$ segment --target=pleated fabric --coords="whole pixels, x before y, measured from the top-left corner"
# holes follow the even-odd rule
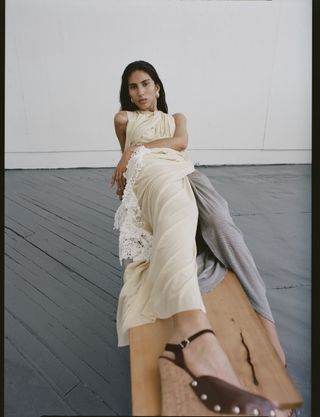
[[[134,261],[127,266],[124,275],[124,283],[119,298],[117,317],[118,341],[119,346],[128,344],[128,338],[127,333],[129,328],[154,321],[158,318],[167,318],[179,312],[190,310],[205,310],[198,281],[196,256],[197,257],[196,235],[198,218],[198,211],[195,198],[187,176],[194,168],[192,164],[184,159],[178,152],[168,148],[159,148],[144,156],[144,167],[137,178],[134,188],[144,219],[146,227],[152,234],[152,249],[149,261]]]

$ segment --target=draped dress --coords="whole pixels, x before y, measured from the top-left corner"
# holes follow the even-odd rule
[[[117,312],[117,324],[118,346],[129,345],[128,330],[133,327],[153,322],[157,319],[166,319],[179,312],[190,310],[206,311],[201,295],[217,286],[224,277],[228,269],[239,270],[240,280],[257,312],[274,322],[272,314],[265,294],[265,286],[257,270],[251,255],[244,242],[241,232],[233,223],[225,201],[214,189],[207,178],[196,170],[190,158],[187,150],[179,151],[169,148],[147,148],[142,145],[159,138],[173,137],[175,130],[175,121],[173,116],[160,111],[128,111],[125,149],[134,144],[140,145],[132,155],[128,163],[125,174],[126,184],[121,202],[115,214],[114,228],[119,230],[119,259],[123,269],[123,284],[119,296]],[[233,255],[239,249],[238,259]]]

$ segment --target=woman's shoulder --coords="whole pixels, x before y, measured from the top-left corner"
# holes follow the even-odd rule
[[[121,111],[116,112],[114,118],[115,123],[120,125],[124,125],[133,118],[139,116],[140,114],[149,116],[152,112],[148,112],[120,110]],[[162,113],[163,115],[173,119],[177,122],[178,121],[186,121],[186,116],[181,112],[177,112],[172,114],[168,113],[164,113],[163,111],[159,110],[158,113]]]
[[[127,124],[129,118],[128,113],[128,112],[124,110],[119,110],[114,116],[114,120],[115,124],[122,125],[120,126]]]
[[[178,112],[180,113],[174,113],[173,112],[172,117],[176,126],[178,125],[182,125],[186,126],[187,119],[184,113]]]
[[[139,117],[141,115],[139,111],[135,110],[131,111],[127,110],[121,110],[117,112],[114,117],[115,123],[121,126],[127,125],[129,123],[127,122],[133,121]]]
[[[184,120],[185,122],[186,118],[186,117],[184,113],[178,112],[177,113],[173,113],[172,116],[173,118],[174,116],[175,120]]]

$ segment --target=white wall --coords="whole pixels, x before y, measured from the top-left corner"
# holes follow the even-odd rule
[[[157,69],[164,84],[170,113],[185,112],[188,122],[190,155],[195,163],[211,164],[311,163],[311,0],[236,1],[208,0],[6,0],[6,168],[106,167],[116,165],[120,157],[119,147],[113,126],[113,115],[119,108],[118,96],[122,71],[129,62],[140,59],[151,62]]]

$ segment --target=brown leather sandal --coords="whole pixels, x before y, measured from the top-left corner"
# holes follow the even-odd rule
[[[274,417],[276,416],[276,411],[271,401],[264,397],[246,391],[232,384],[226,382],[219,378],[207,375],[196,377],[192,373],[187,367],[184,360],[183,349],[187,347],[190,342],[203,334],[209,332],[215,334],[211,329],[206,329],[198,332],[187,339],[183,340],[180,344],[166,344],[165,350],[175,353],[175,358],[174,360],[164,356],[159,356],[159,364],[161,380],[161,416],[174,415],[184,416],[199,415],[214,415],[214,413],[221,414],[238,415],[242,414],[256,416],[260,415]]]

